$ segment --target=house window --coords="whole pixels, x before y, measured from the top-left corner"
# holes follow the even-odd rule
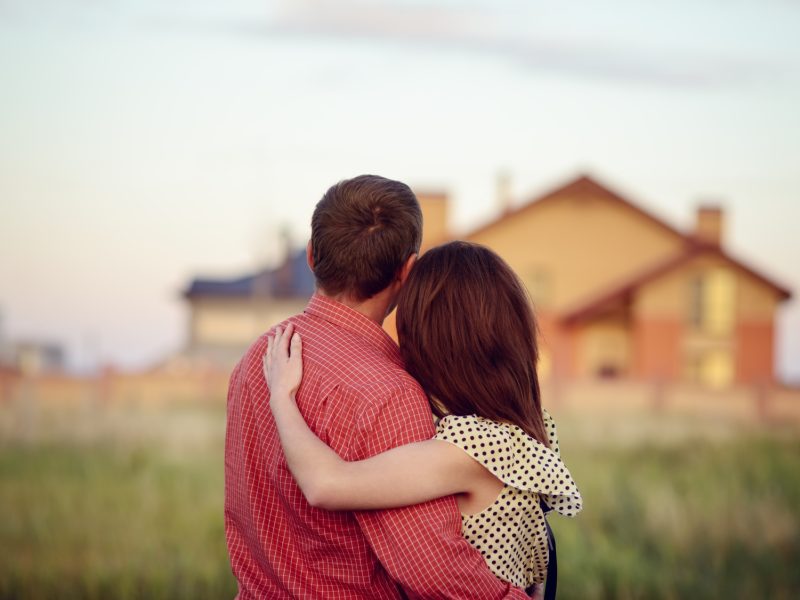
[[[620,374],[620,369],[616,365],[610,364],[601,364],[597,369],[596,376],[602,379],[612,379],[617,378]]]
[[[731,384],[733,379],[734,372],[733,363],[733,357],[729,351],[721,350],[714,350],[706,353],[702,362],[701,379],[704,384],[713,388],[722,388]]]
[[[704,277],[700,276],[695,276],[690,282],[690,322],[694,329],[702,329],[705,315],[703,298],[704,296]]]
[[[693,278],[690,282],[690,302],[689,319],[693,328],[704,333],[715,335],[728,335],[732,332],[735,320],[735,276],[729,269],[717,268],[708,271]]]
[[[629,350],[626,330],[618,326],[596,325],[585,330],[582,343],[581,352],[583,363],[581,367],[581,372],[605,379],[619,377],[626,372]]]
[[[734,363],[733,356],[730,350],[722,349],[712,349],[695,353],[688,356],[685,365],[685,373],[688,380],[710,388],[723,388],[733,383],[734,375]]]

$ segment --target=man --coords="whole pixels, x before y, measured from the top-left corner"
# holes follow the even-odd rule
[[[404,596],[432,598],[526,598],[523,592],[494,577],[479,554],[460,535],[461,518],[452,497],[400,509],[352,512],[329,512],[309,506],[288,470],[269,406],[269,393],[261,368],[268,338],[265,334],[252,345],[234,370],[229,387],[225,461],[225,529],[232,569],[239,583],[239,598],[392,599]],[[296,402],[312,430],[346,460],[364,459],[396,446],[433,437],[434,426],[426,398],[416,381],[403,370],[398,348],[381,327],[416,259],[422,237],[422,214],[413,192],[403,183],[365,174],[336,184],[327,191],[314,210],[307,260],[316,278],[317,290],[303,314],[288,319],[303,337],[304,377]]]

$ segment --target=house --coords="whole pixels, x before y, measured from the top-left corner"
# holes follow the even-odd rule
[[[37,375],[60,373],[66,370],[66,356],[63,348],[59,343],[33,340],[24,340],[5,343],[0,339],[0,373],[12,374]]]
[[[188,333],[186,347],[157,366],[161,370],[229,370],[253,341],[271,326],[304,309],[315,289],[315,280],[307,264],[306,249],[296,250],[286,241],[284,260],[276,267],[232,278],[218,278],[200,277],[192,279],[182,294],[189,307]],[[441,193],[423,194],[417,193],[431,224],[425,228],[425,239],[446,239],[447,196]]]
[[[766,384],[774,381],[775,315],[779,304],[790,297],[790,291],[728,252],[724,243],[724,211],[718,206],[699,206],[693,230],[682,232],[589,176],[581,176],[514,209],[506,209],[494,220],[461,237],[485,245],[499,253],[521,277],[532,298],[541,328],[543,354],[540,370],[544,378],[624,377],[644,380],[696,382],[713,388],[735,384]],[[426,213],[426,226],[441,233],[443,224],[430,222],[447,214],[438,207]]]
[[[663,382],[695,382],[712,388],[736,384],[768,384],[774,381],[774,345],[775,315],[779,304],[790,297],[790,292],[763,273],[730,254],[724,243],[724,212],[719,206],[699,206],[693,230],[683,232],[585,174],[515,208],[506,207],[496,219],[458,237],[488,246],[502,256],[519,275],[531,295],[540,326],[542,354],[540,373],[544,379],[625,378]],[[191,312],[190,338],[187,355],[232,364],[248,344],[273,323],[301,310],[315,287],[302,251],[290,253],[281,267],[232,280],[195,279],[185,293]],[[418,193],[425,224],[423,250],[456,237],[447,227],[448,199],[444,193]],[[391,314],[385,325],[394,336],[394,320]]]
[[[178,359],[192,367],[212,367],[229,368],[240,358],[244,350],[271,325],[303,310],[314,290],[314,279],[307,266],[305,249],[296,251],[289,250],[282,264],[275,268],[264,269],[256,273],[228,279],[194,278],[183,293],[190,310],[188,343]]]

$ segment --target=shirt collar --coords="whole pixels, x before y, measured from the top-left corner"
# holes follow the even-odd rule
[[[397,343],[387,333],[382,327],[361,313],[331,298],[315,293],[311,298],[304,312],[309,315],[319,318],[353,333],[362,338],[367,343],[377,349],[398,365],[402,367],[402,361]]]

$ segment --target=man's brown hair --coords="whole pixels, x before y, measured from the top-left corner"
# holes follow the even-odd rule
[[[479,245],[465,242],[451,242],[428,251],[418,259],[399,295],[396,322],[401,351],[408,371],[416,378],[428,394],[434,414],[474,415],[515,424],[537,440],[549,446],[543,418],[537,369],[538,355],[536,322],[527,292],[511,268],[492,251]]]
[[[407,184],[373,175],[363,175],[350,179],[341,181],[330,188],[318,203],[313,214],[311,240],[314,273],[318,286],[329,295],[345,294],[359,301],[370,298],[387,287],[398,274],[401,267],[409,257],[419,251],[422,234],[422,213],[417,199]]]

